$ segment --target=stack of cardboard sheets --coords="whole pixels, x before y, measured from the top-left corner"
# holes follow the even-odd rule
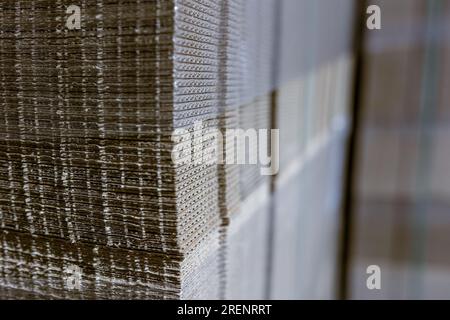
[[[286,288],[293,266],[290,256],[299,261],[297,272],[306,274],[308,265],[288,243],[308,241],[295,236],[304,224],[305,210],[322,211],[315,224],[336,225],[340,163],[345,133],[347,95],[351,82],[350,30],[353,2],[349,0],[95,0],[37,0],[25,1],[13,0],[0,3],[0,133],[0,298],[144,298],[195,299],[279,297],[278,291],[295,298],[303,283],[291,281]],[[232,143],[218,144],[217,134],[225,136],[229,129],[264,130],[276,129],[280,129],[280,177],[261,174],[261,163],[241,165],[208,160],[208,156],[226,156],[237,150]],[[310,150],[309,160],[316,168],[308,171],[322,175],[312,189],[296,168],[312,138],[329,137],[328,161],[314,161],[320,157]],[[315,235],[323,241],[323,255],[331,259],[333,236]],[[329,218],[321,207],[324,197],[332,200]],[[303,187],[291,188],[276,180],[299,182]],[[329,21],[316,31],[315,27],[330,18],[331,12],[338,22]],[[263,145],[258,143],[247,150],[248,155]],[[343,118],[344,125],[335,130],[334,123]]]

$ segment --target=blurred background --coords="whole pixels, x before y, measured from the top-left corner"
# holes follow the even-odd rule
[[[351,166],[348,173],[349,192],[345,225],[350,234],[346,240],[348,252],[344,251],[344,263],[347,269],[344,282],[346,297],[356,299],[450,299],[450,293],[450,155],[450,0],[385,0],[381,1],[366,1],[366,5],[375,4],[380,6],[382,14],[382,29],[373,31],[363,28],[358,38],[360,47],[355,99],[355,118]],[[366,286],[366,269],[368,265],[377,265],[381,267],[382,279],[381,290],[368,290]]]

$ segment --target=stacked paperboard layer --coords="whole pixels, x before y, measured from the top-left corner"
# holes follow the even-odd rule
[[[175,122],[173,118],[173,2],[143,1],[124,4],[119,1],[80,1],[81,29],[70,30],[66,25],[68,1],[10,1],[2,4],[1,16],[2,32],[1,72],[2,78],[1,202],[2,206],[2,286],[38,292],[56,297],[179,297],[180,263],[184,257],[177,236],[183,228],[195,228],[181,224],[177,200],[188,202],[172,164],[170,135]],[[82,269],[81,289],[69,291],[64,274],[72,265]],[[191,188],[215,176],[215,171],[206,169],[191,175]],[[215,207],[214,201],[200,193],[203,206]],[[194,238],[184,243],[193,246],[200,240]],[[213,224],[215,219],[210,219],[205,228]],[[202,237],[210,235],[204,230]]]
[[[232,81],[239,61],[236,57],[240,3],[231,1],[101,1],[80,3],[81,29],[69,30],[66,26],[68,2],[32,1],[26,4],[17,1],[2,4],[2,53],[1,57],[3,114],[2,165],[2,286],[6,287],[14,298],[14,291],[30,291],[54,297],[117,298],[139,297],[152,298],[217,298],[223,290],[224,264],[220,246],[224,247],[220,228],[226,224],[226,214],[237,209],[238,195],[233,186],[237,185],[236,169],[203,163],[172,161],[174,143],[179,135],[177,129],[184,129],[193,136],[188,147],[195,151],[212,147],[196,137],[199,129],[235,127],[237,122],[237,84]],[[81,274],[81,288],[70,291],[66,282],[74,265]]]

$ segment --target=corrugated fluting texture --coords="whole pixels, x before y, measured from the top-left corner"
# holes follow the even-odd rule
[[[225,18],[223,12],[223,7],[219,1],[197,1],[184,0],[175,2],[174,60],[174,95],[173,114],[175,126],[195,133],[201,138],[203,130],[219,127],[222,109],[220,103],[222,89],[224,85],[220,76],[223,67],[222,60],[221,20]],[[220,251],[220,227],[222,222],[219,207],[224,204],[219,202],[221,176],[217,165],[213,163],[189,163],[177,167],[176,196],[179,224],[178,242],[185,256],[181,269],[181,297],[187,299],[218,298],[221,292]],[[202,150],[205,146],[202,139],[195,139],[190,147]],[[202,121],[202,127],[197,129],[196,122]]]
[[[0,298],[80,298],[95,299],[154,298],[179,299],[331,297],[335,256],[337,217],[340,195],[342,160],[348,125],[348,96],[351,84],[353,0],[80,0],[75,3],[68,0],[13,0],[0,3],[0,107],[0,221],[1,225],[0,276]],[[189,158],[190,150],[208,152],[216,148],[212,140],[204,137],[210,128],[225,133],[230,129],[265,129],[280,128],[280,170],[278,176],[262,175],[260,166],[220,164],[206,161],[174,162],[173,150],[185,141],[183,157]],[[81,8],[81,29],[68,30],[66,9],[74,3]],[[79,271],[79,288],[70,288],[73,266]],[[232,144],[225,143],[224,157],[235,151]],[[186,133],[193,137],[185,142]]]
[[[450,261],[448,251],[450,240],[449,200],[450,192],[450,144],[450,109],[449,105],[450,65],[450,1],[444,0],[385,0],[372,2],[379,5],[383,13],[382,29],[374,33],[368,32],[365,37],[364,68],[364,86],[362,91],[360,137],[357,153],[357,177],[353,198],[355,211],[350,286],[352,299],[450,299]],[[367,266],[375,264],[380,266],[382,274],[381,290],[368,290],[365,285]]]

